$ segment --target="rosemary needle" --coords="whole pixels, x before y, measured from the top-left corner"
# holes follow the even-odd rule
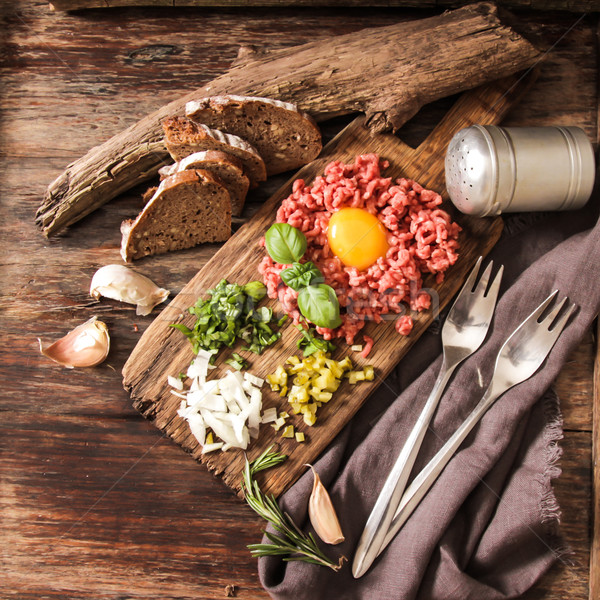
[[[284,555],[283,561],[300,561],[329,567],[335,571],[339,570],[344,559],[343,557],[336,563],[322,552],[312,534],[306,534],[302,532],[287,513],[282,512],[275,499],[272,495],[267,496],[263,493],[254,477],[256,473],[278,465],[285,461],[287,456],[277,452],[272,452],[272,446],[264,451],[258,458],[251,462],[246,459],[241,488],[247,503],[257,514],[270,523],[275,530],[275,533],[264,531],[265,535],[271,543],[252,544],[248,546],[253,557]]]

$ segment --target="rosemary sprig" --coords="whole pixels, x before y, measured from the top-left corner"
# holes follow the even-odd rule
[[[343,557],[337,563],[325,555],[320,549],[312,533],[307,535],[302,532],[287,513],[282,512],[275,499],[272,495],[267,496],[263,493],[254,477],[256,473],[271,467],[277,466],[286,460],[287,456],[277,452],[272,452],[273,445],[252,462],[246,461],[241,487],[245,498],[250,507],[260,516],[271,524],[277,533],[263,532],[271,544],[252,544],[248,546],[254,557],[281,555],[284,561],[300,561],[329,567],[335,571],[341,568]]]

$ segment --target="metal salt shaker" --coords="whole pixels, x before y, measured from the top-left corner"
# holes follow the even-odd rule
[[[508,212],[576,209],[584,205],[590,197],[594,183],[595,169],[594,155],[591,143],[583,130],[577,127],[569,126],[512,128],[506,127],[473,125],[458,132],[449,144],[445,160],[446,186],[451,199],[457,208],[464,213],[479,216],[490,216]]]

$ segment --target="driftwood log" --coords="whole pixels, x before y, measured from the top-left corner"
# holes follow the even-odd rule
[[[478,3],[433,17],[339,36],[330,40],[269,52],[243,51],[230,70],[198,90],[168,104],[92,150],[69,166],[48,188],[35,220],[47,236],[55,234],[126,190],[152,177],[167,158],[162,142],[161,122],[165,117],[183,113],[185,103],[190,99],[226,93],[263,96],[294,102],[320,120],[361,111],[366,113],[368,126],[375,131],[396,130],[427,103],[526,69],[539,60],[539,49],[500,20],[494,4]]]
[[[53,0],[49,7],[54,10],[73,10],[89,8],[104,8],[132,6],[207,7],[215,7],[248,6],[248,0]],[[567,10],[579,12],[598,10],[598,0],[497,0],[498,5],[513,9],[517,8],[541,10]],[[297,0],[293,2],[284,0],[253,0],[252,6],[260,6],[281,7],[290,5],[299,6],[326,6],[330,7],[353,6],[363,6],[364,2],[360,0]],[[465,1],[455,0],[385,0],[378,2],[370,2],[368,6],[386,6],[433,8],[453,8],[465,4]]]

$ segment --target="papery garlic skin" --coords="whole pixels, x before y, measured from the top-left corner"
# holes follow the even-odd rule
[[[313,487],[309,501],[308,510],[310,521],[316,533],[323,542],[334,545],[341,543],[345,539],[335,510],[327,491],[313,467],[311,466],[314,478]]]
[[[68,368],[96,366],[105,360],[110,350],[110,338],[106,324],[94,317],[75,328],[63,337],[44,349],[42,342],[38,337],[41,353],[52,360]]]
[[[111,264],[100,268],[93,276],[90,287],[90,295],[96,299],[101,296],[123,302],[136,305],[136,314],[144,316],[150,313],[156,305],[166,300],[169,295],[169,291],[159,287],[151,280],[127,267],[117,264]]]

